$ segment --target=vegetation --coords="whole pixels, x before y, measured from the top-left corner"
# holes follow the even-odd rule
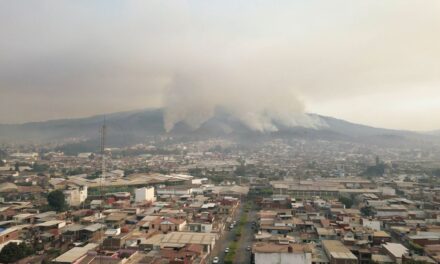
[[[33,165],[32,168],[33,171],[38,173],[43,172],[45,172],[49,170],[50,166],[46,164],[39,164],[37,163]]]
[[[424,253],[424,248],[421,246],[413,242],[409,241],[408,244],[410,249],[414,251],[415,253],[419,255],[423,255]]]
[[[271,188],[265,188],[263,189],[251,189],[249,192],[249,196],[252,197],[269,197],[273,195],[273,189]]]
[[[33,250],[24,243],[17,244],[17,243],[12,242],[3,247],[0,253],[0,262],[3,263],[13,263],[30,255],[33,254]]]
[[[339,199],[339,203],[340,201],[346,208],[350,208],[352,207],[354,203],[353,199],[345,196],[341,196]]]
[[[67,209],[67,205],[65,200],[65,196],[63,192],[60,190],[56,190],[51,192],[50,192],[47,197],[47,201],[49,205],[52,209],[57,211],[60,212],[64,211]]]
[[[225,264],[230,264],[234,263],[234,261],[236,253],[238,247],[238,243],[235,241],[229,245],[229,253],[226,254],[224,261]]]
[[[96,170],[98,171],[94,171],[94,172],[87,175],[86,178],[89,179],[96,179],[101,177],[102,175],[102,171],[100,170]]]
[[[192,168],[188,170],[188,173],[193,176],[198,177],[199,177],[203,176],[202,169],[198,168]]]
[[[363,173],[364,176],[372,177],[373,176],[383,176],[385,172],[386,166],[384,163],[379,163],[375,165],[367,167],[367,168]]]
[[[5,159],[7,155],[7,154],[4,150],[0,149],[0,159]]]
[[[374,209],[370,206],[364,206],[366,207],[362,207],[360,210],[360,212],[363,214],[361,215],[368,216],[374,216],[375,214],[375,213]]]
[[[65,174],[69,175],[69,176],[82,174],[85,173],[84,169],[81,167],[77,167],[79,168],[75,168],[70,170],[65,171]]]
[[[235,175],[242,176],[246,175],[246,167],[245,165],[241,165],[237,167],[235,171],[234,170]]]

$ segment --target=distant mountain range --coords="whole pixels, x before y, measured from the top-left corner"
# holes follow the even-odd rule
[[[420,133],[408,131],[378,128],[357,124],[334,118],[313,114],[307,114],[311,119],[316,120],[323,125],[317,128],[295,127],[285,127],[278,125],[279,130],[275,132],[263,133],[250,130],[247,126],[238,120],[225,114],[218,114],[203,124],[197,130],[192,130],[184,123],[178,123],[170,133],[165,132],[163,118],[163,111],[159,109],[147,109],[138,111],[122,112],[105,115],[106,122],[108,129],[108,146],[125,146],[144,141],[149,136],[170,135],[174,137],[191,138],[225,137],[245,141],[265,140],[276,137],[281,138],[296,138],[349,141],[385,145],[422,145],[440,141],[440,131],[429,133]],[[57,142],[59,143],[74,142],[82,144],[93,142],[94,147],[99,144],[99,132],[104,120],[104,115],[99,115],[85,118],[67,119],[19,124],[0,124],[0,142],[35,143]]]

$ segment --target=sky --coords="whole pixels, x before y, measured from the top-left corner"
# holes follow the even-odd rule
[[[0,123],[18,123],[63,118],[70,118],[137,109],[164,107],[166,129],[171,129],[176,122],[183,121],[196,128],[220,108],[236,117],[255,130],[274,131],[273,120],[290,125],[315,126],[315,120],[305,120],[303,113],[316,113],[378,127],[424,131],[440,129],[440,1],[434,0],[368,0],[360,1],[324,0],[254,1],[244,0],[152,1],[80,0],[74,1],[52,0],[0,0]]]

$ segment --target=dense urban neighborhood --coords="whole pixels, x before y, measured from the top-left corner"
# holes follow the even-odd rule
[[[123,148],[107,148],[94,152],[83,152],[69,155],[37,145],[2,145],[0,175],[0,263],[46,263],[73,264],[108,263],[113,264],[140,263],[144,264],[249,263],[261,264],[290,263],[318,264],[329,263],[440,263],[440,192],[438,164],[440,153],[438,149],[393,148],[334,141],[272,140],[252,146],[242,146],[226,139],[212,139],[174,143],[165,139]]]

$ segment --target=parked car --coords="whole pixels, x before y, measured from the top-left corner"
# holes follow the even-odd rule
[[[226,250],[223,252],[228,253],[229,253],[229,248],[228,247],[224,249]]]
[[[214,257],[212,263],[219,263],[219,258],[218,257]]]

